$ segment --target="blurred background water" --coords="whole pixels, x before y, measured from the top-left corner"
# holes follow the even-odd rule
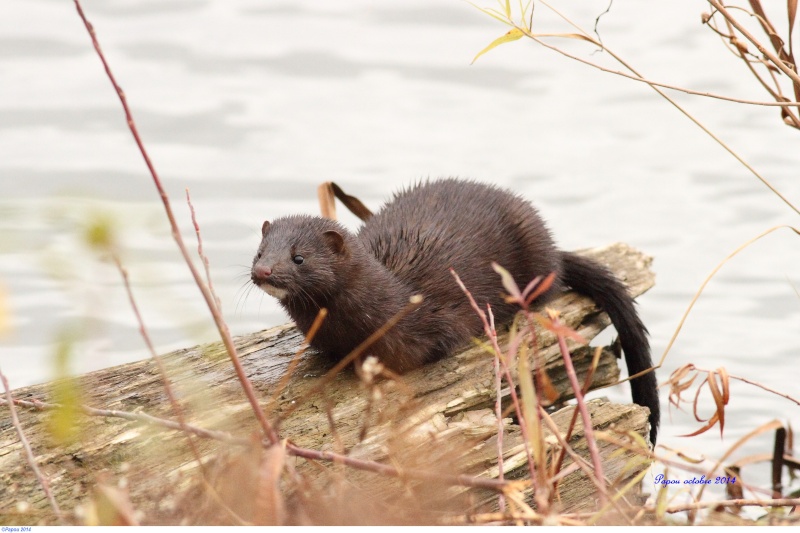
[[[638,300],[658,360],[697,288],[720,260],[744,242],[776,224],[798,224],[797,215],[697,127],[645,85],[592,69],[524,40],[501,46],[469,65],[476,53],[508,29],[463,1],[446,0],[365,1],[87,1],[83,3],[116,76],[127,95],[142,136],[169,193],[187,244],[196,243],[183,190],[190,189],[222,307],[234,334],[243,334],[288,321],[271,297],[248,289],[248,272],[263,220],[291,213],[317,213],[315,186],[333,179],[374,209],[400,187],[427,177],[462,176],[514,189],[537,205],[563,248],[571,249],[624,241],[654,256],[657,286]],[[125,124],[121,108],[71,1],[11,0],[0,24],[0,288],[6,295],[11,327],[0,339],[0,365],[14,388],[52,379],[57,344],[79,331],[82,341],[72,344],[71,371],[78,373],[148,357],[117,271],[86,246],[83,235],[93,220],[111,219],[144,319],[161,352],[216,338],[214,325],[171,238],[159,198]],[[720,367],[798,397],[800,326],[800,240],[782,229],[756,243],[721,269],[697,304],[658,376],[662,379],[688,361],[705,368]],[[699,23],[703,2],[616,2],[598,25],[603,42],[651,79],[747,99],[764,100],[767,95],[717,37]],[[778,110],[674,94],[674,98],[750,162],[795,204],[800,204],[800,132],[782,125]],[[756,426],[778,417],[800,427],[799,406],[735,382],[723,440],[716,430],[692,441],[678,437],[699,427],[689,415],[665,412],[661,443],[715,456]],[[607,1],[559,3],[579,23],[591,29]],[[618,70],[608,55],[577,41],[555,41],[560,47]],[[539,4],[534,26],[540,31],[571,31]],[[767,437],[745,446],[737,456],[772,450]],[[627,384],[602,393],[629,402]],[[763,484],[769,469],[743,471]],[[356,228],[355,217],[343,215],[344,223]]]

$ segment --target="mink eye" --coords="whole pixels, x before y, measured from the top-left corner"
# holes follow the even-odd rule
[[[298,265],[303,264],[304,260],[303,256],[299,255],[295,255],[292,259],[294,263]]]

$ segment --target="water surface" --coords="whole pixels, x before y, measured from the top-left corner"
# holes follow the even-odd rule
[[[776,224],[798,224],[797,216],[717,144],[646,86],[586,67],[524,40],[502,46],[470,65],[473,55],[506,29],[462,1],[436,0],[310,2],[141,2],[84,2],[117,78],[128,95],[139,129],[169,193],[186,241],[195,241],[183,190],[191,189],[220,301],[235,335],[287,321],[271,298],[245,288],[262,221],[290,213],[317,213],[315,187],[333,179],[374,209],[397,188],[426,177],[463,176],[512,188],[536,203],[561,245],[569,249],[625,241],[654,256],[657,286],[638,301],[659,358],[695,291],[718,262],[744,242]],[[56,344],[78,331],[87,339],[73,346],[72,371],[83,372],[147,357],[117,272],[84,244],[83,231],[98,216],[113,220],[144,319],[161,351],[215,339],[215,329],[170,237],[160,201],[125,124],[121,109],[71,3],[51,0],[13,0],[0,24],[0,281],[10,301],[11,329],[2,340],[0,364],[14,387],[51,380]],[[693,311],[658,376],[662,379],[688,361],[705,368],[720,367],[797,396],[800,257],[798,238],[781,229],[746,250],[720,270]],[[717,38],[699,24],[699,4],[667,2],[654,15],[651,6],[616,3],[599,25],[605,43],[652,79],[748,99],[763,99],[766,95]],[[675,97],[760,171],[795,204],[799,204],[800,133],[782,125],[776,110],[679,95]],[[689,441],[677,437],[699,427],[689,416],[665,413],[660,439],[667,445],[716,456],[749,430],[778,416],[800,427],[798,406],[751,387],[735,384],[724,441],[716,434]],[[605,1],[563,6],[580,23],[591,28]],[[608,55],[576,42],[559,42],[566,49],[616,69]],[[541,5],[536,18],[539,31],[566,31]],[[743,449],[740,455],[770,450],[766,439]],[[628,401],[627,386],[609,392],[615,400]],[[767,480],[765,468],[751,475]]]

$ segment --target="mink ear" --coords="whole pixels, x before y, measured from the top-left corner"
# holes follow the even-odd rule
[[[334,230],[331,230],[324,232],[323,236],[327,243],[330,248],[334,253],[339,254],[343,252],[345,247],[344,239],[340,233]]]
[[[270,222],[268,221],[264,221],[264,222],[262,225],[262,237],[266,236],[266,235],[269,230],[270,226]]]

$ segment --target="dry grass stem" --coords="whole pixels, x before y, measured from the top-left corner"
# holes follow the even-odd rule
[[[156,351],[153,345],[149,334],[142,318],[131,287],[127,270],[125,269],[116,253],[112,253],[112,259],[120,274],[132,309],[139,326],[139,331],[152,358],[156,364],[160,376],[162,380],[166,395],[174,412],[180,426],[181,430],[186,436],[188,444],[200,470],[201,475],[205,475],[203,465],[199,451],[192,437],[191,432],[187,431],[187,427],[183,408],[175,396],[174,391],[165,367],[161,358]]]
[[[686,310],[682,316],[676,329],[668,343],[661,358],[655,368],[660,368],[666,358],[692,309],[707,285],[720,269],[731,259],[743,250],[755,242],[779,229],[784,228],[789,229],[800,237],[800,230],[792,226],[786,225],[778,225],[767,230],[755,237],[747,241],[738,247],[719,263],[705,279],[695,294]]]
[[[26,461],[33,471],[56,517],[60,524],[64,524],[62,513],[52,493],[48,480],[39,468],[29,442],[24,433],[17,414],[16,407],[12,398],[9,385],[6,377],[0,369],[0,379],[3,385],[5,398],[5,402],[9,409],[12,423],[16,431],[25,453]]]
[[[210,292],[213,296],[214,301],[217,311],[221,314],[221,305],[220,300],[214,289],[212,279],[210,272],[210,263],[203,249],[203,244],[200,227],[196,217],[196,214],[194,206],[191,200],[189,189],[187,187],[185,190],[187,204],[190,210],[190,215],[196,235],[198,245],[197,249],[198,255],[202,262],[205,270],[206,280],[207,285]]]
[[[718,506],[729,507],[793,507],[800,506],[800,498],[785,498],[781,499],[766,499],[762,500],[748,499],[739,499],[715,501],[695,502],[666,507],[665,511],[670,514],[692,510],[697,510],[718,507]],[[655,512],[654,508],[645,508],[647,512]]]
[[[586,31],[544,0],[540,0],[542,4],[575,29],[579,33],[533,33],[532,24],[522,16],[519,23],[513,19],[511,11],[504,13],[493,10],[478,7],[481,11],[512,28],[511,32],[516,32],[515,40],[523,36],[527,37],[544,47],[571,59],[606,72],[617,74],[617,71],[603,67],[593,62],[580,58],[546,42],[542,39],[552,37],[582,40],[601,49],[634,75],[634,79],[646,83],[663,98],[699,127],[746,168],[796,213],[800,214],[800,210],[793,204],[762,175],[721,139],[684,108],[671,98],[659,87],[663,84],[650,83],[633,67],[610,49],[594,38]],[[783,107],[787,104],[782,101]]]

